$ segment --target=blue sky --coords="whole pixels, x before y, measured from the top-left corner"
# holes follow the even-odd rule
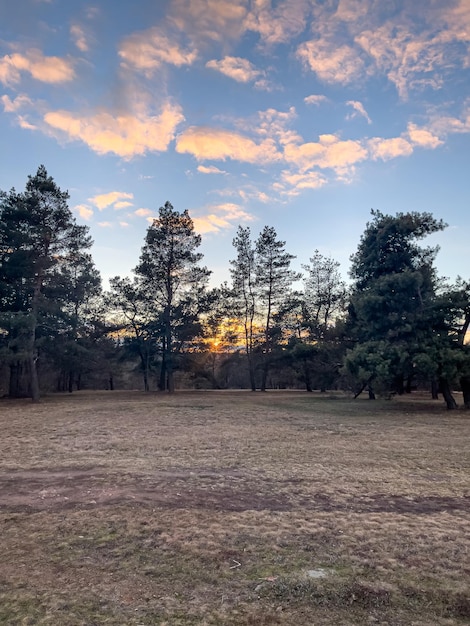
[[[316,249],[339,260],[344,277],[373,207],[387,213],[412,210],[429,211],[450,225],[428,241],[441,247],[436,266],[442,275],[469,277],[470,53],[470,0],[164,0],[73,0],[0,0],[0,189],[23,189],[27,178],[42,162],[61,188],[70,190],[70,206],[80,223],[89,224],[94,241],[93,257],[104,278],[128,274],[136,266],[148,224],[167,199],[180,211],[188,209],[203,240],[202,250],[216,285],[228,277],[229,260],[235,256],[231,243],[238,225],[250,226],[255,237],[265,225],[273,226],[300,268]]]

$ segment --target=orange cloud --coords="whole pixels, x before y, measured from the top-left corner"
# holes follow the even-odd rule
[[[150,151],[165,151],[175,135],[176,126],[184,119],[180,106],[167,103],[159,115],[149,115],[142,111],[117,115],[104,111],[93,114],[88,117],[62,110],[45,113],[44,120],[51,130],[62,132],[69,140],[80,140],[98,154],[113,153],[125,159],[130,159],[137,155],[142,155]]]
[[[203,174],[226,174],[227,172],[218,168],[215,166],[206,166],[200,165],[197,167],[197,171]]]
[[[0,82],[8,85],[17,83],[20,81],[22,73],[28,73],[36,80],[47,83],[61,83],[70,81],[75,77],[75,73],[72,62],[55,56],[45,57],[42,52],[36,49],[31,49],[24,54],[15,53],[10,55],[6,55],[0,59]]]
[[[367,157],[367,151],[359,141],[349,140],[340,140],[337,136],[329,134],[319,136],[319,142],[310,142],[302,144],[290,144],[285,146],[285,157],[287,161],[296,165],[302,173],[317,166],[323,169],[330,168],[338,172],[344,173],[345,168],[350,168]]]
[[[235,224],[241,221],[251,221],[255,218],[244,210],[239,205],[232,203],[226,203],[218,205],[212,205],[209,209],[211,212],[205,215],[193,217],[192,218],[196,231],[202,234],[220,232],[221,230],[233,228]]]
[[[152,215],[153,211],[147,208],[139,208],[133,213],[136,215],[140,217],[148,217]]]
[[[113,191],[105,194],[99,194],[89,198],[89,201],[97,207],[100,211],[110,206],[114,205],[114,208],[123,208],[116,206],[122,202],[122,199],[133,199],[133,194],[124,192],[117,191]],[[123,203],[127,206],[132,206],[132,203],[128,202]]]
[[[177,137],[176,151],[180,153],[189,153],[199,160],[218,160],[231,159],[249,163],[268,163],[278,161],[281,157],[272,139],[266,139],[258,144],[250,138],[235,132],[226,130],[206,127],[190,127]]]
[[[92,209],[87,205],[83,204],[79,204],[74,207],[74,209],[82,219],[89,220],[90,220],[94,213]]]

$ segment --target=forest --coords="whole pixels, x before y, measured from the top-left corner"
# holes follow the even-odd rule
[[[458,408],[455,391],[462,393],[463,408],[470,409],[470,345],[465,341],[470,321],[470,283],[462,277],[451,283],[438,275],[435,265],[437,248],[422,244],[428,235],[445,229],[446,223],[429,213],[408,212],[389,215],[373,210],[351,261],[349,285],[342,279],[337,261],[315,250],[300,274],[291,268],[294,257],[272,227],[266,225],[255,239],[248,227],[239,226],[234,239],[229,281],[215,288],[209,284],[211,270],[204,266],[200,238],[187,211],[178,212],[168,201],[159,210],[159,215],[148,228],[131,277],[113,277],[106,292],[90,252],[92,243],[88,227],[77,224],[68,204],[69,197],[41,165],[28,179],[24,191],[0,191],[0,394],[14,398],[29,397],[36,403],[43,393],[76,391],[82,389],[136,389],[173,392],[178,388],[267,390],[271,389],[344,390],[354,397],[366,392],[371,399],[422,390],[444,401],[448,409]]]

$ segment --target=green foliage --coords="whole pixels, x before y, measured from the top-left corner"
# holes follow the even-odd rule
[[[18,370],[22,362],[27,362],[29,375],[27,392],[35,400],[39,400],[38,362],[45,344],[65,337],[74,342],[80,334],[86,332],[84,319],[90,298],[98,295],[100,291],[100,278],[87,251],[92,243],[87,227],[77,225],[67,203],[69,196],[59,188],[41,164],[34,176],[29,176],[24,193],[17,193],[13,188],[9,193],[0,192],[0,311],[4,338],[2,353],[14,372]],[[10,393],[24,393],[14,381],[10,386]]]
[[[462,348],[464,336],[468,328],[469,312],[468,286],[461,280],[456,287],[443,287],[437,277],[434,264],[437,248],[422,248],[417,242],[428,235],[443,229],[446,225],[428,213],[402,213],[392,216],[373,211],[373,221],[368,224],[352,261],[351,275],[355,281],[351,297],[347,329],[352,347],[347,351],[343,371],[352,377],[359,389],[372,385],[383,393],[397,392],[401,393],[415,381],[419,379],[440,384],[450,409],[455,403],[450,393],[450,385],[456,382],[468,366],[462,364],[468,359]]]

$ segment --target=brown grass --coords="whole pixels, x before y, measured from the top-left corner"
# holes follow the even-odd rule
[[[11,625],[257,625],[381,625],[448,626],[470,624],[470,479],[469,414],[448,411],[422,397],[372,402],[296,392],[179,392],[175,396],[118,392],[84,393],[50,397],[37,406],[24,401],[0,401],[0,522],[2,526],[2,558],[0,564],[0,624]],[[326,576],[311,579],[307,571],[321,568]]]

